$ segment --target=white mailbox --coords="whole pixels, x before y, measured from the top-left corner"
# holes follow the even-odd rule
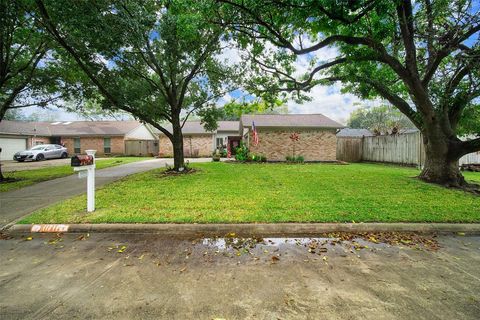
[[[86,150],[87,155],[91,156],[93,159],[93,163],[89,165],[79,166],[75,166],[74,169],[75,172],[78,172],[80,178],[87,177],[87,211],[92,213],[95,209],[95,170],[96,166],[95,161],[95,156],[96,150]]]

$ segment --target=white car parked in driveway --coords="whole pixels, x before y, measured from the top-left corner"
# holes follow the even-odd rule
[[[41,145],[38,145],[27,150],[15,153],[13,160],[20,162],[27,160],[34,160],[39,161],[47,159],[63,158],[67,158],[68,156],[67,148],[60,145],[54,144],[45,144]]]

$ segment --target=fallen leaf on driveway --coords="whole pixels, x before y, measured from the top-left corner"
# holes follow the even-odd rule
[[[87,240],[85,239],[89,238],[90,235],[87,233],[88,234],[84,235],[83,234],[76,238],[77,241]]]
[[[126,246],[122,246],[117,252],[119,253],[123,253],[125,251],[127,247]]]
[[[30,241],[34,238],[30,236],[31,237],[28,237],[24,240],[26,241]]]

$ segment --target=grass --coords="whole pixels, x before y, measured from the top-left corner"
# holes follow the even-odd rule
[[[374,164],[358,164],[344,165],[322,164],[291,165],[283,164],[260,164],[250,165],[219,163],[193,164],[198,173],[181,176],[162,176],[162,169],[134,175],[106,186],[96,193],[97,209],[94,213],[86,214],[86,196],[80,196],[39,211],[24,219],[21,223],[177,223],[300,222],[480,222],[480,197],[460,191],[425,183],[413,178],[419,173],[416,169]],[[480,173],[464,173],[468,180],[480,182]]]
[[[9,172],[4,172],[4,177],[9,178],[18,179],[18,181],[3,183],[0,184],[0,192],[10,191],[40,182],[74,174],[72,167],[69,165],[63,165],[61,166],[55,166],[31,170],[25,170]],[[101,159],[96,160],[96,168],[101,169],[114,166],[148,159],[152,159],[153,158],[137,157],[115,157],[111,158]]]

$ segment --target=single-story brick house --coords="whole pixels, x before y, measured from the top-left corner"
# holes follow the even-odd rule
[[[186,122],[183,128],[185,157],[206,157],[211,156],[213,151],[219,147],[228,148],[233,153],[242,140],[249,148],[252,153],[266,156],[269,161],[284,161],[286,156],[293,154],[293,143],[289,136],[294,132],[299,134],[299,140],[295,143],[296,155],[303,155],[306,161],[336,161],[336,133],[344,126],[321,114],[289,114],[285,115],[248,115],[242,116],[240,121],[219,121],[217,130],[213,132],[207,132],[198,120]],[[160,133],[160,157],[173,156],[173,149],[170,140],[164,135]],[[255,146],[252,140],[252,125],[254,121],[259,137],[259,144]],[[171,132],[171,126],[166,128]]]
[[[206,131],[200,121],[187,121],[184,125],[182,131],[184,139],[184,153],[185,157],[207,157],[211,156],[214,150],[218,148],[226,148],[228,142],[233,140],[240,141],[241,137],[239,135],[239,121],[219,121],[217,130],[210,132]],[[160,132],[159,137],[160,150],[159,155],[161,157],[173,157],[173,147],[171,142],[168,137],[161,133]],[[170,132],[172,132],[172,126],[168,125],[164,127]]]
[[[64,144],[70,154],[84,153],[88,149],[96,149],[98,155],[156,155],[158,151],[158,138],[156,132],[148,126],[137,121],[79,121],[37,122],[7,121],[0,121],[0,145],[2,149],[1,160],[11,160],[14,153],[41,144]]]
[[[294,143],[295,145],[295,155],[304,157],[305,161],[336,161],[336,135],[339,129],[344,128],[341,124],[321,114],[282,114],[280,115],[245,115],[241,117],[240,124],[240,133],[244,142],[252,153],[266,156],[268,161],[284,161],[286,157],[293,154]],[[252,127],[253,123],[258,134],[259,142],[257,146],[253,141]],[[298,141],[291,141],[290,136],[294,133],[298,133]]]

